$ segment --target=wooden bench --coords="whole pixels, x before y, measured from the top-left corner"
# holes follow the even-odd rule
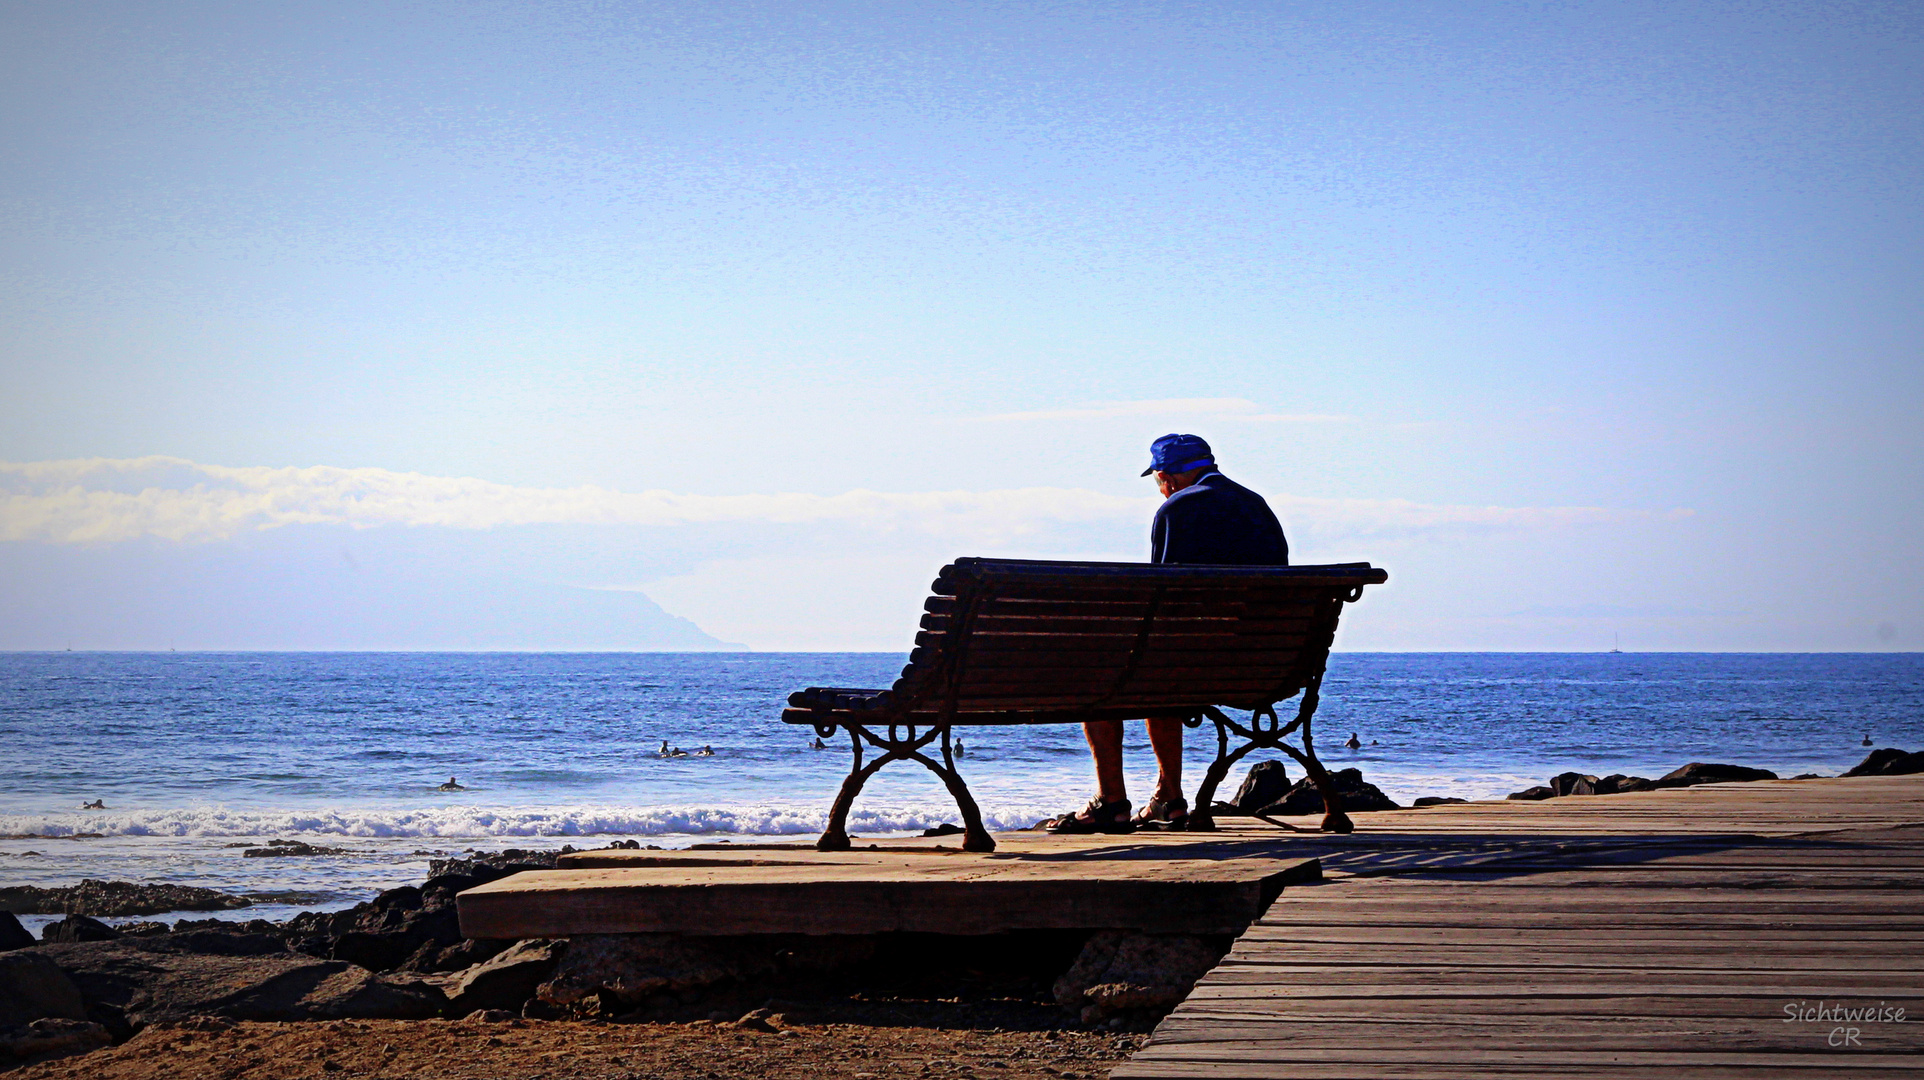
[[[1281,750],[1300,762],[1325,797],[1325,830],[1347,833],[1352,827],[1313,748],[1310,724],[1343,603],[1359,600],[1365,585],[1384,583],[1388,574],[1366,563],[1275,567],[1032,561],[965,558],[943,568],[933,586],[910,660],[888,689],[808,688],[792,694],[782,720],[812,726],[823,739],[847,731],[854,759],[816,848],[847,851],[846,817],[866,780],[892,760],[916,760],[942,778],[964,817],[964,849],[991,852],[995,846],[955,765],[950,733],[957,727],[1176,717],[1195,728],[1208,719],[1215,725],[1219,750],[1194,801],[1189,828],[1214,829],[1210,810],[1217,787],[1235,762],[1259,747]],[[1284,723],[1274,706],[1301,694],[1296,717]],[[1228,715],[1225,708],[1250,712],[1247,721]],[[882,753],[865,763],[865,743]],[[1298,733],[1301,750],[1282,741]],[[939,745],[940,763],[927,753]]]

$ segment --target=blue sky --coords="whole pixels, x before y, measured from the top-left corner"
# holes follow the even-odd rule
[[[904,648],[932,571],[956,555],[1142,559],[1155,496],[1138,474],[1153,436],[1192,429],[1214,442],[1227,472],[1273,498],[1301,561],[1371,559],[1393,580],[1348,616],[1344,648],[1914,649],[1924,645],[1923,428],[1924,12],[1910,4],[175,4],[0,5],[0,461],[0,593],[10,608],[0,647],[663,647],[652,602],[723,640],[767,648]],[[341,597],[374,579],[421,618],[344,614]],[[527,632],[474,637],[476,598],[498,597],[496,621]],[[636,637],[609,628],[608,593],[630,594]]]

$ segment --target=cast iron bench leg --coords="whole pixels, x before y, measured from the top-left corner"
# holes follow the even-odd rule
[[[1213,831],[1215,827],[1212,811],[1216,790],[1232,766],[1250,752],[1260,748],[1279,749],[1298,761],[1323,797],[1325,809],[1322,832],[1351,833],[1355,825],[1343,811],[1341,799],[1329,775],[1314,754],[1310,723],[1318,701],[1320,674],[1305,687],[1296,720],[1281,726],[1272,707],[1255,711],[1246,727],[1217,709],[1208,708],[1190,724],[1195,727],[1205,717],[1215,722],[1220,752],[1206,774],[1189,817],[1189,830]],[[1302,752],[1283,741],[1283,737],[1300,727]],[[1232,753],[1227,747],[1232,730],[1246,742]]]
[[[816,845],[818,851],[846,851],[853,847],[846,831],[846,821],[855,799],[870,777],[889,761],[911,759],[919,762],[939,776],[958,805],[964,824],[962,849],[974,852],[992,852],[997,846],[983,824],[978,806],[954,766],[949,744],[949,730],[945,727],[933,728],[918,737],[911,726],[906,739],[897,739],[892,725],[888,739],[880,738],[862,724],[840,725],[850,733],[853,756],[851,771],[844,781],[833,804],[826,827]],[[920,751],[939,736],[942,745],[943,763],[939,764]],[[873,761],[863,764],[863,743],[864,739],[884,752]]]

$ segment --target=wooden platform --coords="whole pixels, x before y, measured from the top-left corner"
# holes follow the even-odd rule
[[[1285,892],[1154,1034],[1151,1044],[1111,1074],[1118,1078],[1432,1078],[1573,1076],[1699,1078],[1924,1075],[1924,776],[1746,784],[1532,803],[1485,803],[1361,816],[1349,837],[1299,837],[1288,850],[1321,856],[1325,882]],[[1905,1022],[1819,1017],[1821,1007],[1906,1009]]]
[[[590,933],[670,932],[705,935],[766,933],[863,934],[899,931],[969,934],[1031,929],[1137,929],[1176,933],[1237,934],[1258,917],[1286,885],[1320,878],[1315,856],[1278,856],[1274,829],[1252,841],[1174,833],[1158,840],[1011,834],[995,854],[970,854],[936,842],[899,841],[884,849],[822,854],[803,844],[717,847],[692,852],[604,851],[564,856],[562,869],[521,873],[462,893],[457,899],[463,935],[478,938],[554,937]]]

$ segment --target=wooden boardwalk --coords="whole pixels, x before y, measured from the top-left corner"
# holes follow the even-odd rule
[[[1357,816],[1358,832],[1346,837],[1294,835],[1285,852],[1320,856],[1324,883],[1287,890],[1114,1077],[1315,1078],[1621,1077],[1712,1078],[1924,1076],[1924,776],[1745,784],[1534,803],[1486,803]]]

